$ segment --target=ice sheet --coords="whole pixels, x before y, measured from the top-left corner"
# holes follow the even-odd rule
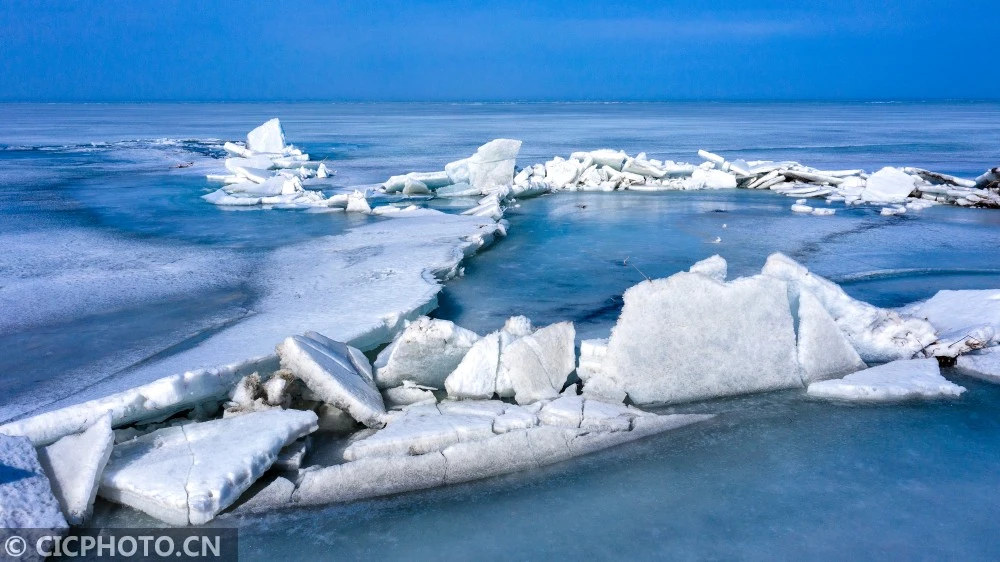
[[[848,375],[843,378],[811,383],[808,388],[808,394],[815,397],[868,402],[878,402],[947,397],[959,397],[966,389],[947,380],[941,375],[937,359],[898,360]]]

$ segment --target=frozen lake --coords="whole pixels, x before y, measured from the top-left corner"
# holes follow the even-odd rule
[[[272,289],[296,269],[275,271],[266,264],[281,249],[384,219],[341,214],[221,209],[199,199],[210,189],[203,174],[220,163],[222,140],[238,139],[266,118],[281,117],[289,141],[337,171],[330,190],[377,183],[396,173],[439,169],[495,136],[522,139],[520,166],[603,146],[694,163],[700,147],[734,158],[792,160],[831,169],[908,164],[971,178],[1000,163],[1000,104],[674,104],[542,104],[0,105],[0,329],[0,420],[15,417],[193,347],[215,332],[251,319],[263,306],[280,307]],[[538,558],[544,556],[711,558],[998,558],[1000,545],[993,530],[1000,511],[995,495],[1000,465],[1000,389],[951,372],[943,374],[970,390],[956,403],[852,408],[808,400],[799,393],[779,393],[691,405],[677,411],[724,412],[716,420],[531,473],[353,505],[218,520],[218,524],[241,523],[243,555],[261,560],[281,556]],[[562,193],[529,200],[507,212],[510,236],[466,263],[465,276],[447,283],[437,315],[484,334],[513,314],[526,314],[539,325],[572,319],[582,337],[605,336],[619,313],[621,292],[643,278],[667,276],[717,252],[729,261],[731,277],[759,270],[769,252],[782,251],[873,304],[895,307],[946,289],[1000,287],[1000,211],[938,207],[898,217],[882,217],[875,208],[840,209],[834,217],[795,216],[789,211],[790,197],[741,190],[691,193]],[[144,521],[139,515],[103,506],[102,521]]]

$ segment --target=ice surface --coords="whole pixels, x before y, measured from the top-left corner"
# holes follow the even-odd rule
[[[793,321],[789,309],[786,283],[763,276],[737,279],[724,284],[700,274],[682,272],[668,278],[642,282],[626,291],[621,315],[611,335],[601,372],[590,378],[625,391],[634,403],[675,402],[800,386]]]
[[[937,339],[933,327],[926,321],[916,318],[905,317],[894,311],[878,308],[850,297],[837,285],[813,273],[793,260],[781,254],[771,254],[762,270],[762,274],[787,282],[791,298],[804,291],[811,292],[831,316],[865,363],[878,363],[901,359],[909,359]]]
[[[387,408],[393,408],[422,403],[434,403],[437,401],[432,388],[418,385],[410,381],[404,381],[401,386],[386,389],[382,391],[383,400]]]
[[[380,388],[387,388],[399,386],[407,380],[437,388],[444,388],[445,379],[456,369],[468,351],[479,339],[478,335],[445,320],[435,320],[425,317],[420,317],[409,324],[378,356],[375,362],[375,381]]]
[[[285,147],[285,136],[279,119],[275,118],[268,121],[254,129],[247,134],[247,148],[253,152],[262,153],[280,154],[284,153]]]
[[[102,473],[110,457],[114,443],[110,415],[105,415],[82,433],[66,436],[38,451],[39,461],[49,478],[53,492],[69,525],[83,525],[91,515]]]
[[[573,394],[565,394],[543,405],[537,415],[540,422],[547,425],[560,427],[579,428],[584,415],[584,399],[580,396]]]
[[[385,408],[382,398],[373,382],[363,375],[364,369],[355,364],[357,355],[344,344],[326,345],[320,341],[302,336],[290,336],[277,347],[282,367],[289,370],[298,378],[321,400],[347,412],[358,421],[370,427],[383,427]]]
[[[293,493],[295,489],[295,484],[289,479],[282,477],[276,477],[276,478],[254,494],[248,499],[233,509],[233,512],[238,513],[250,512],[251,513],[262,512],[285,506],[290,502]]]
[[[35,450],[30,441],[24,437],[10,436],[0,433],[0,529],[63,529],[67,527],[67,523],[60,509],[59,503],[53,495],[49,480],[40,464]]]
[[[317,429],[317,416],[312,412],[293,410],[269,410],[231,418],[162,429],[116,446],[102,477],[99,494],[105,498],[137,509],[173,525],[204,524],[231,504],[273,464],[281,450],[290,443]]]
[[[1000,347],[995,346],[980,351],[959,356],[956,362],[957,367],[961,369],[967,373],[991,382],[1000,383]]]
[[[932,350],[935,355],[954,356],[969,350],[1000,344],[1000,290],[944,290],[936,293],[932,298],[903,307],[900,311],[903,314],[928,320],[938,332],[939,344]]]
[[[562,322],[547,326],[520,338],[501,349],[497,378],[509,380],[513,389],[515,400],[520,404],[525,404],[548,398],[553,398],[560,393],[567,380],[568,376],[575,368],[575,331],[572,322]]]
[[[277,366],[277,362],[272,355],[213,368],[193,370],[170,376],[107,396],[5,424],[0,427],[0,433],[26,436],[37,446],[49,444],[64,436],[81,432],[92,426],[110,412],[113,426],[117,427],[138,421],[162,417],[191,408],[202,403],[225,399],[233,385],[244,376],[255,371],[264,371]]]
[[[470,349],[453,372],[445,380],[445,387],[449,397],[476,399],[491,399],[496,391],[497,372],[499,364],[501,341],[500,332],[494,332],[478,340]]]
[[[808,388],[808,394],[816,397],[873,402],[960,396],[966,389],[950,382],[940,375],[940,370],[937,359],[898,360],[848,375],[843,378],[811,383]]]
[[[861,194],[862,200],[873,202],[891,203],[904,201],[915,188],[913,177],[896,168],[886,167],[874,173],[868,178],[866,186]]]

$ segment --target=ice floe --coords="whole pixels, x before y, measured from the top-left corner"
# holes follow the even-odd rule
[[[956,366],[964,372],[973,376],[995,383],[1000,383],[1000,347],[996,346],[957,357]]]
[[[807,391],[809,395],[824,398],[871,402],[893,401],[960,396],[966,389],[948,381],[940,373],[940,369],[936,358],[895,361],[854,373],[838,379],[810,383]]]
[[[275,462],[279,453],[286,445],[317,429],[317,419],[315,413],[295,410],[270,410],[237,417],[162,429],[116,446],[102,476],[99,494],[104,498],[127,505],[174,525],[203,524],[237,500],[241,494]]]
[[[72,525],[81,525],[90,517],[97,494],[99,482],[111,454],[114,443],[110,415],[105,415],[82,433],[64,437],[38,451],[40,463],[49,477],[53,492],[59,503],[67,522]]]
[[[23,437],[0,434],[0,529],[65,529],[68,525],[60,509],[59,503],[53,495],[49,480],[40,464],[36,451],[31,442]]]

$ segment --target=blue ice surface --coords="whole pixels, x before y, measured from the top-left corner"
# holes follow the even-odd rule
[[[201,201],[209,187],[202,175],[227,140],[238,139],[268,117],[281,117],[289,140],[339,172],[325,188],[336,191],[379,182],[393,174],[438,169],[494,137],[522,138],[521,166],[578,150],[608,147],[695,163],[699,147],[745,159],[791,159],[826,169],[912,165],[971,177],[998,163],[1000,103],[877,104],[674,104],[446,104],[0,105],[0,236],[6,253],[0,263],[0,298],[13,287],[30,287],[50,305],[17,318],[0,313],[0,410],[43,389],[66,393],[134,365],[196,345],[207,334],[251,314],[271,273],[259,267],[272,250],[377,219],[287,211],[229,211]],[[381,500],[240,518],[242,555],[252,560],[291,557],[527,558],[585,556],[605,558],[996,559],[1000,554],[996,532],[1000,389],[948,371],[945,375],[970,389],[959,401],[879,407],[834,406],[787,392],[681,406],[678,410],[722,413],[716,420],[531,473]],[[508,213],[511,236],[467,263],[465,276],[448,283],[437,314],[481,332],[496,329],[509,314],[528,314],[538,325],[565,319],[577,321],[581,337],[605,336],[616,318],[622,291],[643,278],[668,275],[716,252],[730,261],[731,276],[754,273],[772,251],[782,251],[842,284],[854,296],[888,307],[929,296],[939,289],[998,287],[1000,212],[939,207],[898,217],[880,217],[874,208],[840,208],[832,218],[791,215],[792,199],[769,193],[722,191],[693,193],[558,194],[525,201]],[[150,522],[135,513],[101,505],[104,520]]]

